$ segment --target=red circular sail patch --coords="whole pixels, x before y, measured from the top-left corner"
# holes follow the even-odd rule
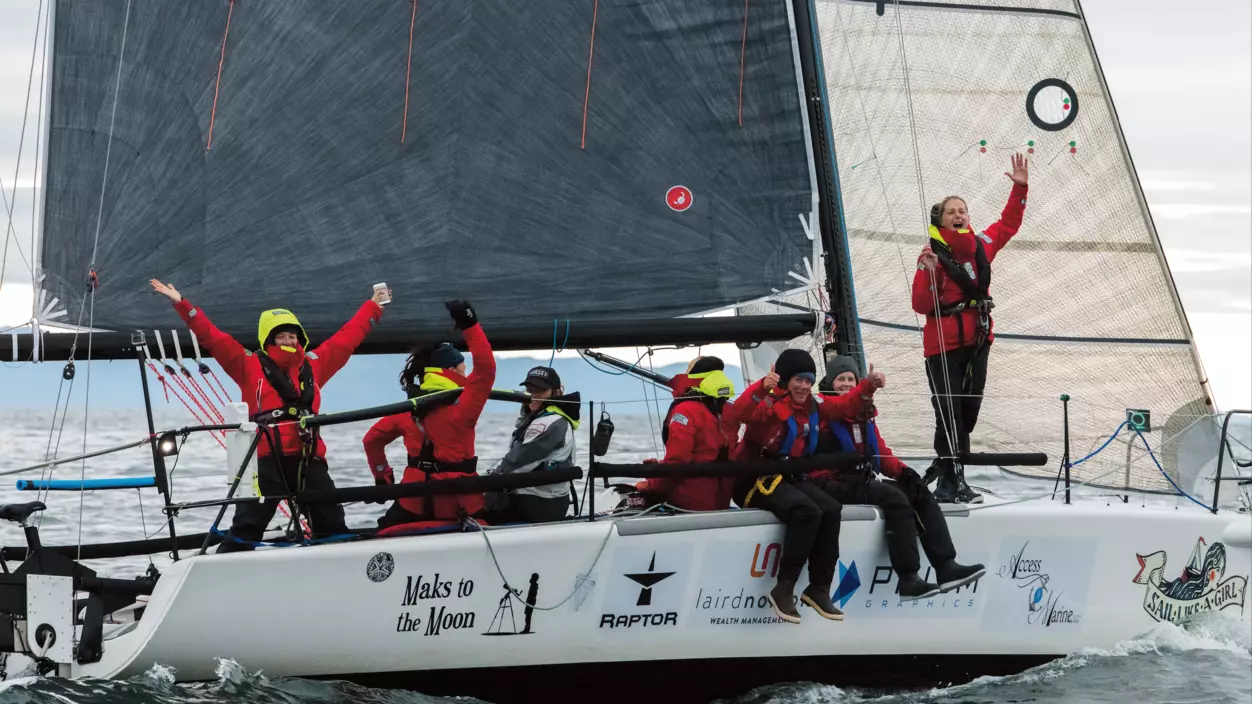
[[[672,210],[680,212],[687,210],[691,205],[693,197],[691,191],[685,186],[678,185],[668,189],[666,196],[666,200],[668,205]]]

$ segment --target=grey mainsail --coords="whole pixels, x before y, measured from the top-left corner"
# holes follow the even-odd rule
[[[636,3],[605,0],[517,5],[479,0],[453,3],[248,1],[59,0],[56,9],[41,289],[61,301],[71,322],[80,317],[90,270],[99,274],[91,321],[98,330],[168,327],[171,313],[145,290],[147,277],[165,277],[210,311],[218,324],[246,341],[260,309],[284,305],[298,314],[314,336],[334,330],[379,280],[397,290],[384,325],[401,327],[443,318],[442,300],[471,297],[485,319],[524,322],[580,317],[626,319],[690,315],[790,289],[814,247],[802,224],[815,211],[815,192],[788,0],[746,4],[730,0]]]

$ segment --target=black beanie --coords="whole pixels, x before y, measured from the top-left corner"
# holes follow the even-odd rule
[[[779,386],[785,388],[792,377],[801,374],[807,374],[810,381],[816,382],[816,368],[813,358],[808,352],[798,349],[787,349],[780,354],[774,366],[774,370],[779,378]]]
[[[725,367],[724,363],[719,357],[713,356],[705,356],[698,358],[687,373],[688,375],[701,374],[717,370],[724,371]]]

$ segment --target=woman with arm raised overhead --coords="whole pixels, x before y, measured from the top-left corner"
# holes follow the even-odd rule
[[[936,418],[934,447],[938,457],[926,473],[926,484],[939,479],[934,494],[940,502],[981,503],[982,496],[972,491],[965,480],[961,458],[970,452],[970,437],[978,418],[987,375],[989,350],[994,338],[990,313],[994,305],[989,292],[992,264],[998,253],[1018,231],[1023,219],[1028,187],[1028,161],[1019,153],[1011,159],[1012,171],[1004,173],[1014,183],[1000,219],[975,235],[965,200],[959,196],[950,196],[933,206],[930,213],[929,239],[919,258],[912,286],[912,307],[915,312],[926,317],[923,332],[925,362]]]

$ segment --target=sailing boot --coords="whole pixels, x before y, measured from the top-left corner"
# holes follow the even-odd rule
[[[945,593],[974,582],[986,573],[986,569],[982,564],[966,565],[959,564],[953,559],[935,567],[935,574],[939,584],[939,591]]]
[[[832,621],[841,621],[845,618],[843,612],[829,599],[830,586],[819,588],[811,584],[802,592],[801,601],[815,610],[821,616]]]
[[[933,470],[937,477],[937,483],[933,491],[936,501],[940,503],[956,503],[958,499],[959,488],[956,478],[952,460],[936,460],[927,473],[927,481]]]
[[[974,492],[966,482],[963,463],[958,462],[954,462],[953,467],[953,474],[955,478],[956,497],[956,501],[960,503],[972,504],[981,504],[984,500],[982,495]]]
[[[801,617],[796,607],[794,595],[795,581],[779,579],[775,587],[768,593],[767,597],[777,616],[787,622],[797,624],[801,623]]]
[[[901,601],[912,601],[929,598],[938,595],[941,590],[940,586],[923,580],[916,572],[909,574],[901,574],[899,580],[899,587],[898,591]]]

